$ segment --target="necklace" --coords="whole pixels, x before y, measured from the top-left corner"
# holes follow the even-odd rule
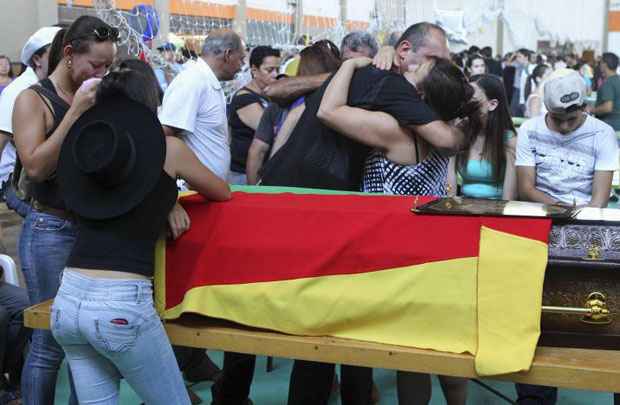
[[[57,89],[61,91],[62,94],[72,101],[74,96],[74,94],[72,94],[61,87],[60,84],[56,83],[53,82],[53,83]]]

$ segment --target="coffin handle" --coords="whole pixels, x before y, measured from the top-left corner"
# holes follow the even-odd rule
[[[587,297],[583,308],[569,307],[542,306],[542,313],[568,314],[583,315],[581,322],[588,323],[588,324],[603,325],[610,324],[612,320],[611,314],[607,306],[605,293],[597,292],[592,292]]]

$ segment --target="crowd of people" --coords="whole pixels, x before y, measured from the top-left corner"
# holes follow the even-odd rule
[[[391,36],[382,48],[368,32],[351,32],[339,46],[328,40],[317,41],[284,58],[284,51],[267,46],[246,47],[242,37],[230,30],[211,31],[197,55],[179,55],[174,44],[165,44],[159,49],[166,64],[152,67],[147,61],[118,56],[118,30],[95,17],[83,16],[67,27],[45,27],[32,34],[20,54],[25,70],[15,79],[8,58],[0,56],[0,172],[6,204],[24,217],[18,249],[27,289],[0,282],[0,403],[53,404],[58,368],[66,357],[72,386],[70,403],[119,403],[119,379],[124,378],[146,404],[190,404],[190,397],[184,381],[213,380],[213,405],[249,405],[255,356],[227,352],[220,371],[202,350],[171,346],[152,303],[155,240],[168,228],[170,238],[176,239],[191,226],[189,216],[177,201],[178,190],[193,189],[213,202],[231,199],[230,184],[306,187],[401,195],[462,196],[605,208],[610,198],[613,172],[618,170],[618,145],[615,130],[620,129],[620,82],[617,77],[618,56],[605,52],[598,62],[545,56],[522,49],[498,60],[488,47],[451,55],[444,29],[431,23],[419,23]],[[292,368],[288,404],[327,404],[335,378],[335,365],[297,360]],[[369,368],[342,365],[340,390],[343,405],[367,405],[376,402],[379,394]],[[429,403],[431,390],[429,375],[398,371],[396,377],[400,405]],[[22,312],[27,306],[52,299],[51,331],[24,329]],[[520,404],[553,404],[558,393],[554,388],[517,385]],[[441,385],[448,404],[464,404],[467,397],[467,379],[440,376]],[[250,78],[229,98],[223,83],[233,80],[247,63]],[[516,129],[512,117],[530,118]],[[597,92],[596,102],[588,103],[593,91]]]

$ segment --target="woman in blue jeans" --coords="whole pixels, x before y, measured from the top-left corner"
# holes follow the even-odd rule
[[[153,305],[153,283],[155,243],[164,230],[169,214],[177,200],[176,178],[181,178],[209,200],[222,201],[231,198],[228,185],[202,164],[188,147],[180,139],[165,136],[156,115],[158,100],[157,88],[152,78],[134,70],[120,70],[105,77],[99,86],[96,105],[81,117],[70,130],[62,147],[58,168],[59,183],[68,208],[75,213],[79,232],[62,277],[62,282],[52,308],[51,327],[54,336],[66,354],[72,372],[79,402],[91,404],[117,404],[119,400],[119,382],[123,377],[146,404],[153,405],[187,405],[190,401],[170,343]]]
[[[59,284],[60,276],[76,238],[76,228],[66,208],[56,180],[55,174],[60,148],[70,127],[95,102],[95,89],[93,81],[84,82],[90,79],[103,77],[115,58],[117,31],[96,17],[85,16],[77,19],[68,29],[63,38],[63,57],[60,63],[49,77],[21,93],[14,106],[13,119],[14,138],[19,158],[30,181],[30,190],[33,201],[33,208],[26,216],[19,242],[19,254],[31,304],[36,304],[55,297]],[[54,402],[57,373],[64,354],[49,331],[35,329],[22,378],[23,402],[28,405],[46,405]],[[71,403],[76,403],[73,394]]]

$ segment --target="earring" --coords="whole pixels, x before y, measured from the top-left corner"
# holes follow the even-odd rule
[[[70,59],[66,61],[66,64],[69,69],[71,69],[72,65],[72,61]]]

